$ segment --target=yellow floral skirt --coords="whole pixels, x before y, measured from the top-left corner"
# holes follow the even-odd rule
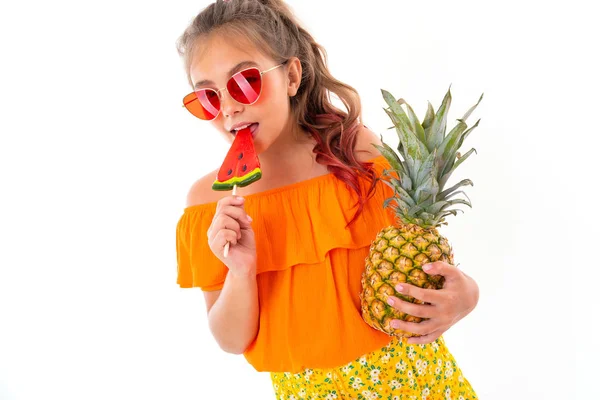
[[[295,374],[284,372],[270,373],[277,400],[324,399],[380,399],[389,400],[402,399],[435,400],[439,399],[470,400],[478,398],[467,379],[463,375],[454,358],[448,350],[442,336],[428,344],[407,344],[404,338],[400,340],[394,337],[387,346],[358,358],[344,366],[326,369],[307,369]]]

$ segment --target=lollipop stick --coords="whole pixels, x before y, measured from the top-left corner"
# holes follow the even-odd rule
[[[230,244],[230,242],[227,242],[224,248],[224,257],[227,258]],[[234,185],[232,193],[233,196],[237,195],[236,194],[237,185]]]

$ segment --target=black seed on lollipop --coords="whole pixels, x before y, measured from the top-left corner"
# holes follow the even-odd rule
[[[242,168],[242,170],[244,173],[247,169],[247,165],[245,163]]]
[[[231,175],[232,173],[232,169],[229,169],[227,175]]]
[[[238,159],[242,159],[243,157],[243,153],[241,153],[238,155]]]

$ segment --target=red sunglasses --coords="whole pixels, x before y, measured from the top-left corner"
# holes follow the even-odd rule
[[[228,80],[226,88],[217,90],[210,88],[204,88],[195,90],[184,97],[183,102],[183,106],[192,114],[200,119],[208,121],[214,120],[219,114],[221,110],[220,92],[226,89],[231,97],[236,101],[245,105],[251,105],[255,103],[260,96],[262,89],[262,75],[287,63],[287,61],[283,63],[268,69],[261,72],[258,68],[254,67],[246,69],[236,73]]]

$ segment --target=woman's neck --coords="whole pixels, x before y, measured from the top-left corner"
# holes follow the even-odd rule
[[[315,159],[316,155],[313,150],[316,144],[315,139],[298,126],[295,131],[289,128],[285,134],[283,132],[274,143],[272,143],[268,150],[259,155],[262,173],[262,178],[253,184],[239,190],[240,195],[246,195],[283,186],[308,179],[328,173],[326,166],[317,163]]]
[[[265,166],[265,170],[284,172],[292,175],[296,172],[303,172],[313,167],[315,155],[312,151],[316,143],[312,135],[302,127],[290,116],[288,123],[284,126],[282,131],[268,149],[259,155],[260,163]]]

